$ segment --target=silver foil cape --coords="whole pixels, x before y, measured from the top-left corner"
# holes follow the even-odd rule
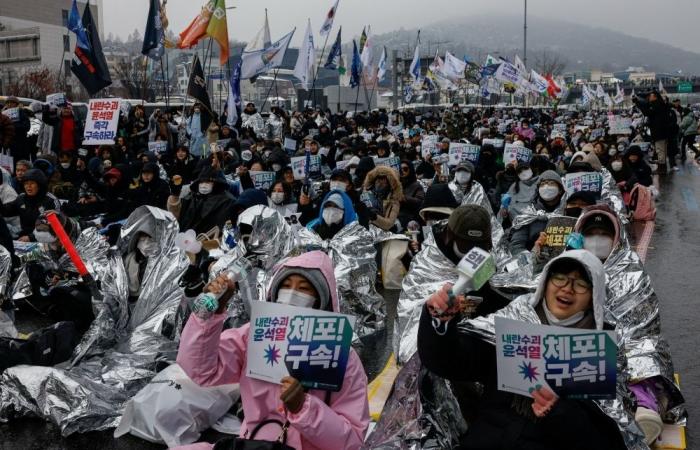
[[[257,112],[251,115],[244,113],[241,114],[241,128],[251,128],[258,137],[265,137],[266,133],[266,123],[264,118],[260,115],[261,114]]]
[[[0,306],[10,297],[10,285],[9,287],[10,282],[12,263],[10,254],[4,247],[0,246]],[[14,324],[14,318],[12,312],[0,309],[0,337],[17,338],[17,331]]]
[[[417,350],[417,337],[422,307],[427,298],[441,288],[445,283],[450,282],[454,283],[458,277],[455,264],[443,255],[436,244],[434,236],[430,233],[423,242],[421,251],[414,257],[408,273],[404,278],[397,306],[397,314],[394,326],[393,347],[399,365],[407,363]],[[447,222],[443,221],[434,227],[445,227]]]
[[[473,181],[470,191],[465,195],[453,180],[448,185],[455,198],[460,205],[475,204],[483,207],[489,212],[491,219],[491,233],[493,249],[492,253],[497,265],[497,266],[508,260],[511,256],[507,245],[504,245],[504,231],[502,226],[493,213],[493,210],[483,187],[480,183]]]
[[[64,436],[74,433],[108,429],[116,426],[126,401],[138,392],[156,373],[156,364],[160,361],[171,363],[175,359],[176,343],[162,335],[167,319],[174,316],[182,294],[177,282],[189,263],[185,254],[174,245],[178,229],[177,221],[169,212],[149,207],[140,207],[132,213],[122,231],[119,250],[126,251],[131,241],[139,231],[146,231],[158,241],[158,253],[149,259],[144,275],[141,293],[130,315],[128,308],[128,286],[121,253],[107,247],[94,228],[84,231],[75,244],[93,275],[100,283],[101,298],[92,298],[97,317],[75,351],[72,361],[55,367],[18,366],[5,370],[0,381],[0,421],[6,422],[14,417],[37,416],[57,424]]]
[[[341,312],[357,317],[355,332],[360,338],[384,329],[386,316],[386,308],[384,299],[376,292],[375,285],[377,271],[376,260],[376,252],[370,232],[356,221],[344,226],[331,240],[323,241],[318,234],[305,228],[301,229],[298,234],[299,244],[303,250],[319,249],[327,253],[333,262],[334,270],[339,296]]]
[[[397,376],[392,393],[385,405],[378,423],[375,429],[365,442],[362,449],[367,450],[375,449],[390,450],[446,449],[454,447],[458,442],[458,438],[468,430],[456,399],[452,393],[449,382],[422,367],[417,351],[402,368]]]
[[[625,353],[620,345],[617,357],[617,380],[616,398],[612,400],[593,401],[609,417],[615,421],[628,450],[647,450],[650,448],[645,444],[643,433],[638,427],[634,419],[634,409],[635,403],[627,386],[629,382]],[[495,335],[494,318],[498,316],[529,323],[541,323],[529,300],[533,294],[528,294],[519,297],[512,301],[509,305],[493,314],[468,320],[463,320],[457,325],[460,332],[474,335],[487,342],[495,345]],[[618,341],[622,338],[620,330],[616,329]]]
[[[606,310],[610,322],[615,323],[621,335],[619,345],[623,346],[627,360],[627,371],[631,383],[659,376],[664,387],[664,394],[669,401],[663,418],[666,422],[684,424],[687,416],[683,397],[674,380],[674,371],[669,345],[661,333],[660,325],[659,302],[652,285],[650,277],[645,271],[639,256],[631,248],[628,242],[625,238],[604,262],[607,289]]]

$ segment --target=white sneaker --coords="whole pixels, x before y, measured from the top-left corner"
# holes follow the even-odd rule
[[[650,445],[657,440],[663,429],[663,423],[659,414],[655,411],[642,407],[638,407],[635,415],[635,419],[645,436],[645,442]]]
[[[680,170],[678,166],[673,166],[671,170],[677,172]]]

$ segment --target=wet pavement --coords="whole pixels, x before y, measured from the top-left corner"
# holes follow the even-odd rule
[[[700,341],[696,335],[700,321],[700,300],[697,294],[700,289],[700,267],[697,263],[700,248],[700,168],[689,164],[680,171],[661,180],[661,197],[659,202],[656,229],[649,245],[646,265],[661,304],[662,329],[671,346],[676,372],[680,374],[681,386],[689,412],[688,449],[694,449],[693,430],[700,430],[700,361],[697,357]],[[115,440],[112,436],[112,430],[73,435],[66,438],[61,437],[56,427],[38,420],[24,419],[0,425],[0,450],[61,450],[68,449],[143,450],[162,449],[166,447],[128,436]],[[364,339],[362,347],[358,350],[370,380],[381,371],[391,351],[391,338],[398,291],[382,292],[387,300],[388,318],[386,331],[370,339]],[[221,435],[212,431],[204,433],[203,439],[213,441]],[[632,234],[638,237],[642,229],[636,226]]]

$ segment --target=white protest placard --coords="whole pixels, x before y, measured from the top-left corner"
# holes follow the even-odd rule
[[[577,192],[590,192],[599,196],[602,192],[603,178],[601,174],[597,172],[581,172],[577,173],[566,174],[564,178],[564,185],[566,192],[570,195]]]
[[[284,142],[284,148],[287,152],[292,154],[296,152],[297,146],[297,141],[294,139],[287,137],[285,137]]]
[[[451,141],[449,151],[449,159],[448,164],[451,166],[456,166],[462,162],[467,161],[475,165],[478,164],[479,157],[481,149],[478,145],[454,142]]]
[[[116,137],[119,116],[120,104],[120,99],[91,99],[89,102],[89,108],[86,120],[83,145],[92,145],[113,144]]]
[[[14,169],[14,160],[9,151],[8,149],[8,151],[4,151],[0,152],[0,167],[5,168],[9,173],[13,173]]]
[[[422,137],[421,144],[421,152],[423,157],[425,157],[439,153],[438,146],[437,146],[439,135],[426,135]]]
[[[559,327],[522,322],[495,316],[495,333],[496,341],[498,389],[504,391],[531,397],[530,391],[538,385],[547,387],[561,397],[571,399],[614,399],[616,394],[617,345],[614,331],[591,330]]]
[[[594,140],[605,137],[605,129],[601,128],[596,128],[591,131],[590,136],[590,140]]]
[[[65,93],[53,93],[55,94],[50,94],[46,96],[46,103],[53,106],[59,107],[67,105]]]
[[[339,160],[341,161],[336,161],[336,169],[339,170],[345,170],[350,161],[348,160]]]
[[[218,147],[219,147],[221,151],[225,150],[226,148],[229,144],[231,140],[231,138],[228,138],[224,139],[220,139],[216,141],[217,148]]]
[[[267,191],[271,188],[275,180],[275,173],[267,171],[250,171],[249,173],[256,189]]]
[[[18,122],[20,118],[20,111],[18,107],[14,107],[16,108],[11,108],[3,110],[2,114],[9,118],[12,122]]]
[[[293,172],[295,180],[304,180],[306,177],[306,169],[305,165],[306,156],[300,156],[291,158],[291,165]],[[307,172],[310,174],[317,174],[321,172],[321,159],[320,155],[311,155],[310,160],[310,170]]]
[[[631,128],[632,122],[631,118],[618,116],[609,116],[608,124],[609,128],[609,135],[630,135],[632,132]]]
[[[375,166],[384,166],[389,167],[393,169],[398,173],[400,173],[401,162],[399,157],[389,157],[385,158],[375,158]]]
[[[149,151],[157,154],[161,154],[166,152],[168,143],[167,141],[153,141],[148,143],[148,149]]]
[[[273,302],[252,302],[250,328],[248,339],[246,376],[279,385],[282,378],[289,375],[297,379],[305,388],[339,391],[342,387],[350,352],[355,317],[308,308],[301,308]]]
[[[532,157],[532,150],[525,147],[508,143],[509,144],[505,144],[503,158],[503,162],[506,166],[511,163],[516,162],[529,162]]]
[[[503,139],[489,139],[487,138],[482,140],[482,146],[485,145],[489,144],[493,145],[493,147],[497,149],[502,148],[504,147],[504,143],[505,143]]]

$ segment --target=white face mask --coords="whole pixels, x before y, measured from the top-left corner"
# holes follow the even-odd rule
[[[547,186],[541,186],[538,191],[541,198],[545,201],[550,201],[555,199],[559,194],[559,187],[554,186],[545,185]]]
[[[70,167],[70,163],[60,163],[61,167],[65,169],[71,168]]]
[[[519,179],[522,181],[527,181],[531,179],[533,175],[533,173],[531,169],[526,169],[524,170],[518,174]]]
[[[350,168],[348,172],[349,172],[351,176],[354,176],[356,172],[356,169],[354,168]]]
[[[617,172],[618,171],[622,170],[623,166],[623,165],[622,161],[613,161],[611,164],[611,166],[612,170]]]
[[[564,157],[569,158],[573,155],[573,152],[569,151],[564,151],[563,153]]]
[[[289,289],[279,289],[276,302],[282,304],[293,306],[308,308],[312,308],[316,302],[316,297],[295,290]]]
[[[273,171],[277,172],[281,170],[282,166],[279,164],[272,164],[272,167]]]
[[[458,246],[456,242],[453,242],[453,251],[457,257],[462,258],[467,254],[460,251]]]
[[[201,182],[203,183],[199,183],[198,190],[199,193],[203,195],[207,195],[211,193],[213,189],[213,183],[209,182]]]
[[[36,231],[36,229],[33,233],[36,241],[40,243],[49,244],[53,243],[56,241],[56,237],[49,232],[47,231]]]
[[[617,149],[615,148],[610,148],[608,152],[608,155],[611,156],[615,156],[617,153]]]
[[[605,260],[610,254],[612,250],[613,244],[613,239],[607,236],[595,235],[584,237],[584,249],[589,251],[601,260]]]
[[[137,243],[137,247],[140,252],[145,256],[153,256],[157,251],[157,246],[153,239],[149,237],[145,236],[141,237]]]
[[[345,192],[347,187],[347,183],[340,181],[331,181],[330,184],[330,189],[333,190],[339,190],[343,192]]]
[[[463,170],[461,170],[455,173],[455,180],[458,184],[463,185],[468,184],[471,179],[471,173],[467,171]]]
[[[324,222],[329,225],[337,224],[341,222],[344,216],[344,211],[338,208],[334,208],[324,207],[323,218]]]
[[[273,192],[270,197],[272,202],[275,204],[279,205],[283,203],[285,194],[282,192]]]

